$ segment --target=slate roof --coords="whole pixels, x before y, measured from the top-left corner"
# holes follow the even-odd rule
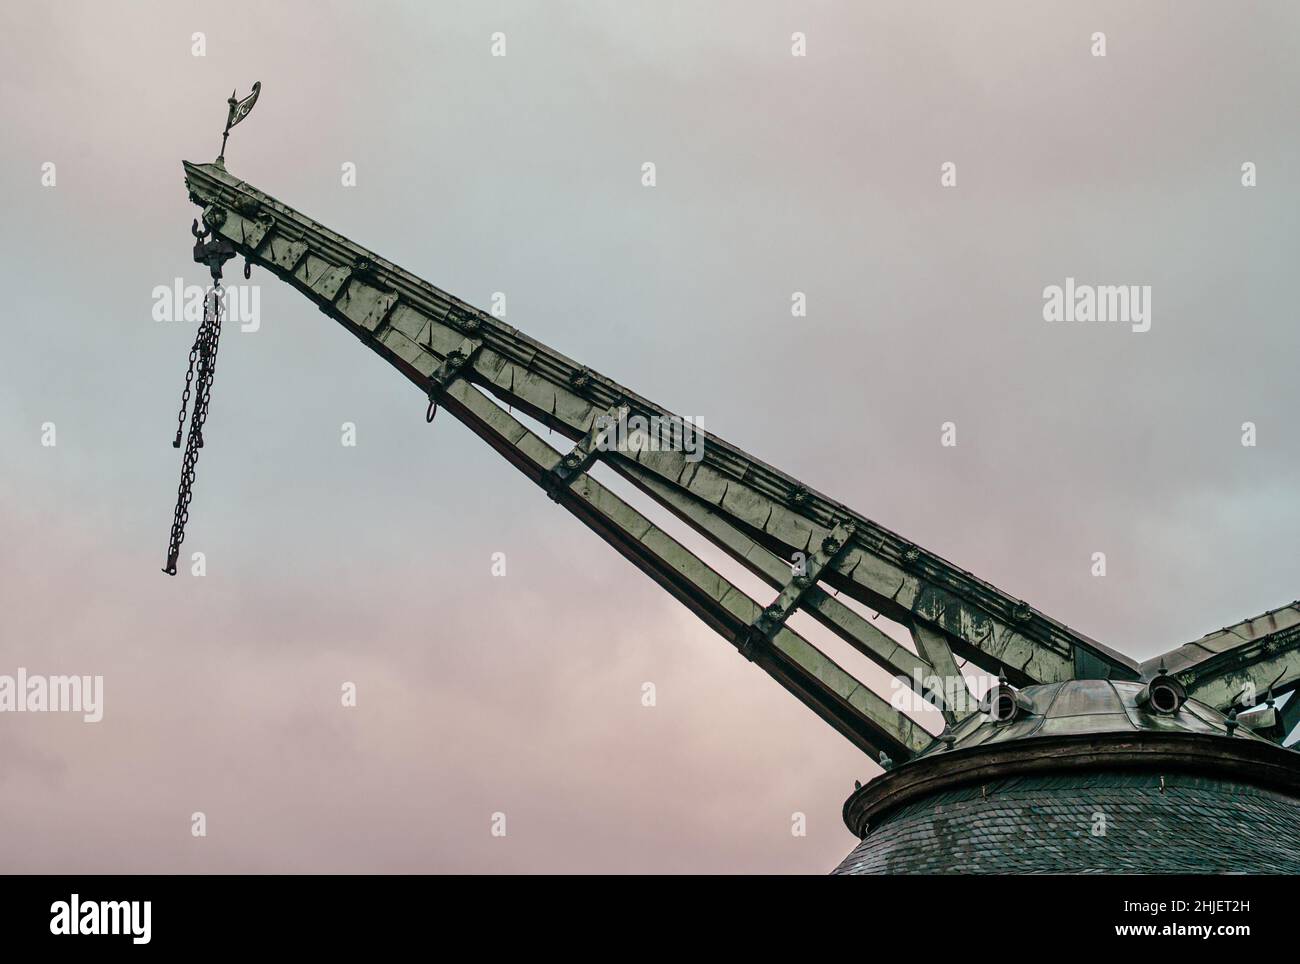
[[[834,874],[939,873],[1300,873],[1300,754],[1284,750],[1242,725],[1230,727],[1224,714],[1189,698],[1175,714],[1159,714],[1136,703],[1144,684],[1109,680],[1075,680],[1021,688],[1022,716],[1001,725],[979,712],[952,728],[950,745],[940,742],[859,790],[846,805],[846,823],[870,830]],[[1150,757],[1132,755],[1141,746],[1152,751]]]
[[[950,789],[898,809],[873,830],[833,872],[839,874],[975,873],[1300,873],[1300,807],[1294,799],[1272,791],[1205,777],[1165,775],[1163,790],[1159,773],[1100,771],[1012,778],[985,785]]]

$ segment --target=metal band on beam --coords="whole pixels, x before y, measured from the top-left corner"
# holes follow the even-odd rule
[[[458,346],[447,354],[441,363],[429,376],[428,396],[429,404],[425,419],[431,422],[437,409],[438,402],[452,381],[461,376],[462,370],[467,367],[483,344],[481,339],[466,337]]]
[[[551,499],[558,502],[561,494],[574,480],[587,471],[598,458],[604,436],[614,424],[626,418],[629,411],[628,405],[615,405],[594,418],[590,430],[569,452],[564,455],[551,471],[542,478],[542,485]]]

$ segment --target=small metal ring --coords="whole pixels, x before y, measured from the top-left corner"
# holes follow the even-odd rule
[[[426,423],[431,423],[435,418],[438,406],[436,400],[431,398],[426,413]]]

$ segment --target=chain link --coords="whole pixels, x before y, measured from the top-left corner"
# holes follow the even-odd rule
[[[170,535],[167,564],[163,571],[170,575],[176,575],[180,547],[184,539],[199,450],[204,446],[202,431],[207,415],[221,331],[221,298],[223,291],[219,280],[212,289],[210,301],[205,302],[204,317],[190,355],[190,365],[186,378],[174,447],[179,447],[185,415],[191,392],[191,379],[197,364],[197,381],[194,386],[194,403],[183,459],[176,505]]]
[[[205,325],[201,323],[189,355],[189,359],[177,422],[177,430],[172,444],[174,448],[179,448],[181,444],[185,418],[187,414],[196,362],[199,353],[200,345],[205,329]]]

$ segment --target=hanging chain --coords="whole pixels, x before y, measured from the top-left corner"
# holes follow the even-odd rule
[[[183,458],[179,488],[170,537],[167,564],[163,571],[170,575],[176,575],[180,547],[184,539],[199,450],[203,447],[203,428],[207,415],[221,331],[221,299],[223,291],[218,280],[205,307],[204,317],[190,355],[190,363],[178,421],[182,426],[190,393],[190,379],[197,362],[197,381],[194,387],[194,404]],[[179,447],[181,432],[178,426],[174,447]]]
[[[185,420],[191,395],[191,386],[195,370],[195,365],[199,352],[201,340],[205,331],[206,317],[205,322],[201,324],[194,343],[190,351],[189,360],[181,402],[177,418],[177,430],[172,444],[173,448],[180,448]],[[205,317],[206,315],[206,302],[205,304]]]
[[[180,448],[186,415],[193,390],[193,405],[183,458],[176,505],[170,532],[167,562],[163,571],[170,575],[176,575],[180,547],[184,540],[199,450],[204,447],[203,430],[207,415],[221,329],[222,299],[225,293],[221,283],[222,265],[237,254],[232,242],[217,235],[215,230],[225,221],[224,209],[214,206],[204,211],[203,228],[195,218],[190,230],[196,240],[193,252],[194,261],[209,267],[213,284],[205,301],[204,314],[190,354],[173,447]]]

